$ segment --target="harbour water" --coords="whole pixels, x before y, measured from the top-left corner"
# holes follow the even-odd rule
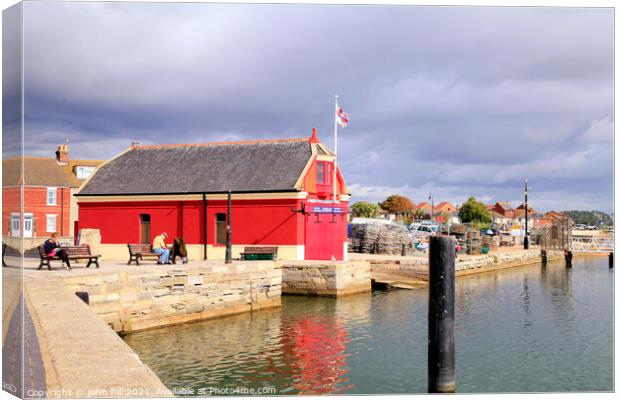
[[[427,289],[379,291],[336,299],[284,296],[282,307],[254,313],[136,333],[123,337],[126,342],[168,387],[180,393],[197,394],[384,394],[427,393]],[[613,391],[613,271],[608,268],[606,257],[574,260],[572,268],[566,269],[563,262],[550,263],[546,266],[531,266],[459,278],[456,287],[456,350],[457,392],[526,392]]]

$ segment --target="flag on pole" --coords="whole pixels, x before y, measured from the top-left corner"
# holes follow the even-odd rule
[[[344,112],[344,111],[341,107],[337,106],[336,112],[336,116],[338,124],[342,127],[347,127],[349,122],[349,118],[348,114]]]

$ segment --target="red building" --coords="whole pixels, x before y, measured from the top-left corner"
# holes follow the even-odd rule
[[[148,146],[132,146],[103,165],[82,187],[77,195],[79,207],[79,228],[95,228],[100,230],[102,240],[101,253],[108,258],[127,258],[127,243],[152,243],[154,236],[166,231],[170,239],[179,236],[186,240],[190,259],[223,259],[225,255],[228,189],[232,192],[231,228],[233,257],[238,257],[245,246],[260,245],[278,246],[278,257],[284,259],[342,259],[346,258],[347,236],[348,191],[341,173],[337,171],[337,185],[333,183],[334,154],[318,140],[314,129],[312,138],[264,141]]]
[[[515,218],[515,210],[510,202],[498,202],[493,206],[493,211],[494,211],[508,218]]]
[[[56,158],[30,157],[16,157],[3,160],[2,215],[4,237],[20,237],[29,238],[46,237],[55,232],[64,237],[73,236],[73,224],[77,217],[77,205],[74,201],[73,194],[77,189],[102,161],[94,160],[70,160],[67,144],[58,147]],[[22,183],[24,196],[23,217],[20,217],[20,200]]]

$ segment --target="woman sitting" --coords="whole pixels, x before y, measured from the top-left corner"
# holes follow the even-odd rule
[[[57,233],[54,232],[49,239],[45,241],[44,246],[44,250],[46,255],[50,257],[58,257],[66,266],[67,270],[71,270],[69,258],[67,252],[58,244],[57,239]],[[48,269],[51,270],[51,268],[48,263]]]

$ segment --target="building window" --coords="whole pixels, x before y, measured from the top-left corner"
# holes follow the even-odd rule
[[[24,231],[32,231],[32,216],[25,216],[24,219]]]
[[[319,184],[324,184],[325,177],[325,173],[324,169],[325,167],[325,163],[320,161],[316,163],[317,175],[316,180],[318,185]]]
[[[20,218],[19,214],[13,214],[11,217],[11,222],[13,234],[14,236],[19,234],[20,226]]]
[[[80,166],[76,167],[76,175],[78,179],[85,179],[91,176],[95,170],[97,168],[95,167],[83,166]]]
[[[318,161],[316,165],[317,172],[317,176],[316,178],[317,184],[324,185],[328,185],[332,183],[332,177],[333,173],[332,168],[333,164],[329,162]]]
[[[332,182],[332,165],[333,164],[325,162],[325,166],[324,183],[327,184],[331,184]]]
[[[47,205],[57,205],[57,188],[53,187],[48,187],[47,190]]]
[[[56,232],[56,220],[57,216],[55,215],[46,215],[46,231],[51,233],[52,232]]]
[[[222,213],[217,213],[216,216],[216,244],[219,245],[225,245],[226,243],[226,214]]]

